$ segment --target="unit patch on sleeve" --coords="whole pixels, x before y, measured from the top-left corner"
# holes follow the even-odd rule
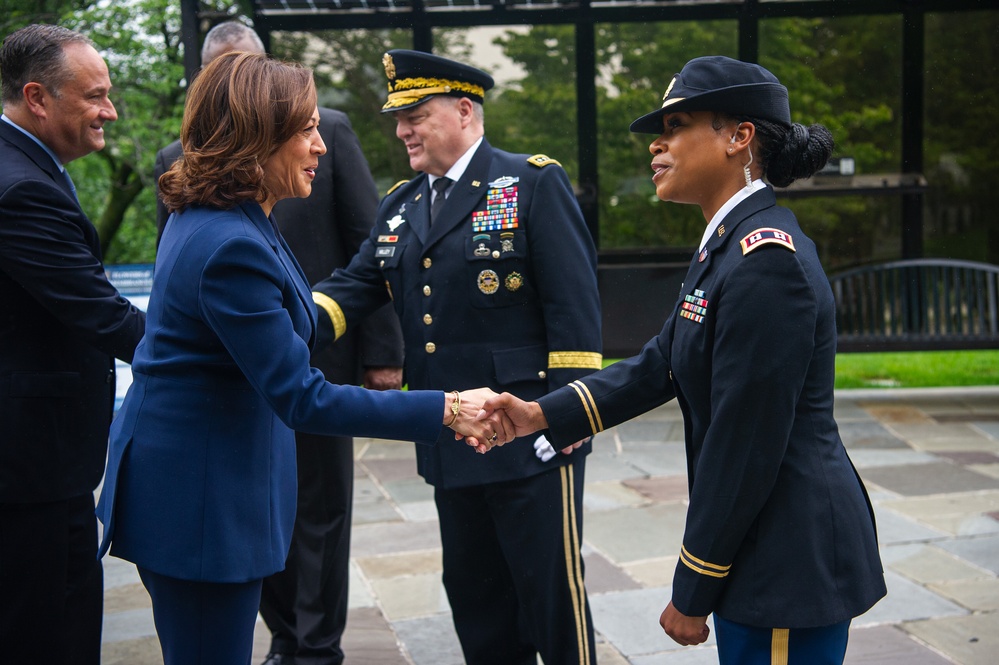
[[[761,228],[752,232],[743,238],[740,242],[743,254],[746,255],[757,248],[764,245],[773,243],[785,247],[793,252],[796,251],[790,235],[780,230],[772,228]]]

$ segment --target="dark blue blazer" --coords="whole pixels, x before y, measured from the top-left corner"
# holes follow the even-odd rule
[[[81,209],[65,177],[49,154],[17,129],[0,120],[0,356],[0,503],[55,501],[87,494],[96,488],[102,477],[115,391],[114,357],[129,362],[144,329],[144,314],[119,295],[105,276],[97,231]]]
[[[320,308],[320,342],[337,337],[376,308],[391,300],[399,316],[406,345],[405,376],[410,388],[453,390],[484,386],[531,400],[601,367],[600,305],[596,277],[596,252],[565,171],[553,160],[497,150],[483,140],[461,178],[455,183],[437,219],[430,225],[430,188],[425,173],[397,187],[381,200],[373,232],[348,266],[314,287]],[[449,488],[526,478],[589,454],[589,442],[569,456],[557,455],[546,463],[536,457],[531,439],[516,440],[483,456],[466,447],[447,445],[447,431],[435,447],[417,447],[418,472],[432,485]]]
[[[340,111],[319,107],[319,132],[328,150],[320,158],[309,198],[286,198],[275,205],[272,215],[309,282],[314,283],[326,278],[337,268],[346,266],[369,235],[374,222],[378,199],[377,190],[357,137],[346,114]],[[403,339],[396,314],[387,305],[369,316],[334,345],[315,348],[312,362],[331,382],[362,384],[364,367],[400,367],[403,363]],[[154,170],[155,181],[183,155],[179,139],[157,152]],[[169,216],[162,200],[157,198],[158,240]]]
[[[236,582],[262,578],[283,568],[292,534],[297,492],[294,429],[317,434],[405,439],[434,444],[442,428],[444,394],[438,391],[378,392],[327,383],[320,371],[308,365],[317,316],[307,281],[272,222],[256,203],[244,203],[229,211],[195,206],[173,215],[160,243],[148,311],[147,333],[136,351],[133,367],[134,381],[112,427],[107,474],[97,513],[106,527],[102,549],[160,574],[193,581]]]
[[[673,584],[673,603],[684,615],[701,616],[714,612],[727,619],[754,626],[793,628],[831,625],[862,614],[886,593],[870,501],[841,441],[833,415],[836,334],[833,296],[813,243],[803,233],[791,212],[777,206],[772,188],[751,195],[728,214],[702,254],[693,259],[675,307],[660,335],[649,342],[640,353],[539,400],[557,446],[615,425],[676,397],[684,417],[690,499],[681,553]]]

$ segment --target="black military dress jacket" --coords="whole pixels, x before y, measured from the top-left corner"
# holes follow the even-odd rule
[[[335,338],[390,298],[399,316],[405,342],[405,379],[411,389],[462,390],[485,386],[531,400],[601,367],[601,333],[595,250],[564,169],[544,156],[517,155],[494,149],[484,139],[461,178],[453,186],[432,228],[429,217],[431,193],[425,173],[396,187],[381,201],[372,234],[349,265],[313,288],[320,315],[319,342]],[[429,483],[446,489],[528,477],[571,461],[571,456],[557,455],[547,463],[537,458],[531,440],[516,440],[483,456],[454,438],[446,428],[437,446],[417,446],[418,471]],[[589,442],[572,454],[588,454]]]
[[[834,299],[813,244],[802,232],[791,211],[778,207],[769,186],[738,203],[690,266],[676,304],[661,333],[637,355],[540,399],[555,447],[623,422],[676,396],[684,417],[690,499],[682,546],[673,582],[673,604],[686,616],[704,616],[714,612],[729,620],[760,627],[798,628],[830,625],[855,617],[868,609],[886,593],[870,501],[841,441],[833,415],[833,389],[836,337]]]

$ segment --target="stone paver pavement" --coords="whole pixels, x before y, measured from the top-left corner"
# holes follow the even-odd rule
[[[845,443],[875,503],[889,595],[853,624],[847,662],[851,665],[994,665],[999,655],[999,388],[845,391],[837,394],[837,416]],[[604,665],[699,665],[717,662],[713,641],[696,648],[679,648],[660,631],[658,617],[670,595],[670,582],[680,544],[686,503],[681,417],[674,403],[601,434],[587,463],[584,531],[586,578],[598,640],[597,660]],[[348,665],[459,665],[463,662],[441,582],[440,543],[431,489],[416,474],[412,444],[358,439],[351,575],[350,617],[344,642]],[[162,665],[147,596],[132,565],[110,557],[106,559],[106,593],[103,662],[107,665]],[[258,621],[253,664],[263,660],[269,642],[266,628]]]

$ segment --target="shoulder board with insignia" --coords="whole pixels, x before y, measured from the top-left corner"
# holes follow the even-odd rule
[[[740,242],[743,254],[746,255],[761,246],[768,244],[776,244],[796,252],[791,236],[787,233],[778,229],[770,228],[759,228],[744,237]]]
[[[397,188],[406,183],[410,181],[408,179],[406,180],[402,180],[396,183],[391,187],[387,190],[386,195],[390,194],[397,189]]]
[[[537,167],[543,167],[551,164],[562,165],[557,161],[543,154],[537,154],[528,158],[526,161]]]

